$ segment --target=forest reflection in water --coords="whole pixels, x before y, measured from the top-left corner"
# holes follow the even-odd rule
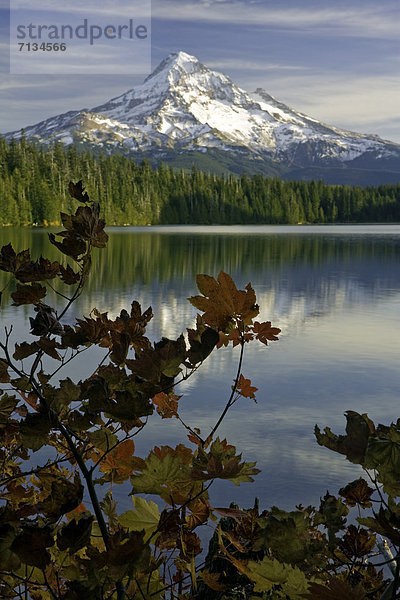
[[[221,434],[238,447],[246,460],[256,460],[262,471],[254,483],[235,487],[229,484],[218,485],[214,492],[215,504],[231,497],[243,505],[252,503],[256,495],[261,497],[263,505],[277,504],[290,508],[297,502],[316,503],[328,487],[333,494],[339,486],[358,476],[357,468],[317,445],[313,437],[314,423],[342,432],[344,425],[343,411],[350,409],[368,413],[372,418],[385,423],[400,416],[397,412],[400,308],[400,226],[260,227],[219,227],[111,229],[109,247],[96,253],[87,291],[75,306],[71,317],[89,313],[94,306],[113,315],[136,299],[145,307],[152,305],[155,316],[148,330],[151,339],[176,336],[193,323],[195,311],[185,298],[196,293],[195,274],[204,272],[216,276],[221,268],[231,274],[239,286],[252,282],[261,308],[261,317],[282,329],[281,340],[265,348],[254,344],[247,347],[243,373],[259,388],[256,405],[244,400],[236,405],[225,421]],[[191,425],[199,425],[205,433],[215,421],[231,388],[238,352],[223,348],[182,388],[181,412]],[[46,232],[38,229],[2,229],[0,233],[0,246],[11,241],[16,251],[30,247],[35,258],[41,254],[53,259],[58,258],[57,252],[48,242]],[[185,440],[185,432],[176,421],[161,421],[153,415],[144,438],[136,441],[137,452],[144,452],[156,443],[176,444]],[[8,306],[6,291],[1,315],[2,325],[13,321],[17,342],[24,334],[22,314],[28,317],[30,310]],[[81,361],[68,375],[77,380],[86,376],[99,354],[94,353],[92,360]],[[0,287],[4,286],[8,275],[0,273]],[[121,496],[122,507],[130,504]]]

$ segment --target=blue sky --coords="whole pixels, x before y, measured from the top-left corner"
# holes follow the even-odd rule
[[[373,133],[400,143],[400,46],[399,42],[400,4],[397,0],[310,0],[152,0],[152,62],[153,68],[172,51],[183,50],[194,55],[205,64],[227,74],[240,86],[251,92],[260,87],[294,108],[330,124],[360,132]],[[10,75],[8,56],[8,14],[4,4],[0,14],[0,132],[18,129],[53,115],[75,109],[95,106],[141,82],[148,73],[116,75]],[[115,0],[115,15],[126,11],[128,0]],[[50,5],[55,0],[42,0]]]

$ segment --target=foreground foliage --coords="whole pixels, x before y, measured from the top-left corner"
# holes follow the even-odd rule
[[[237,485],[252,481],[258,470],[253,462],[246,462],[234,446],[216,434],[229,408],[241,398],[254,399],[257,388],[242,373],[243,354],[247,343],[276,341],[280,330],[269,323],[255,320],[260,312],[252,286],[239,291],[229,275],[221,272],[217,279],[207,275],[197,275],[198,294],[189,300],[199,311],[195,326],[175,340],[164,338],[152,345],[146,335],[146,326],[153,316],[151,307],[144,311],[136,301],[114,318],[96,309],[73,324],[65,322],[70,307],[82,292],[89,275],[93,248],[104,248],[108,242],[98,204],[91,202],[80,181],[69,186],[71,196],[81,204],[73,214],[61,214],[64,230],[48,238],[64,256],[64,263],[45,259],[32,260],[28,249],[16,253],[10,244],[0,250],[0,269],[9,274],[13,306],[33,305],[30,331],[35,341],[12,344],[12,328],[5,329],[5,339],[1,342],[0,379],[3,390],[0,400],[1,473],[0,542],[0,596],[4,598],[74,600],[193,598],[258,598],[356,600],[396,598],[399,577],[400,515],[399,452],[400,424],[375,427],[365,414],[347,413],[347,435],[337,437],[328,429],[316,432],[318,442],[363,467],[370,476],[369,484],[361,477],[340,490],[340,498],[326,493],[318,509],[299,506],[289,513],[273,506],[270,510],[211,507],[208,491],[215,479],[228,479]],[[207,435],[181,419],[176,385],[191,376],[215,349],[229,346],[239,348],[238,371],[220,416]],[[162,419],[178,418],[190,444],[171,447],[160,443],[144,458],[136,455],[134,437],[144,431],[148,418],[155,410]],[[63,368],[95,345],[103,351],[103,357],[93,373],[78,383],[62,375]],[[385,546],[380,561],[393,565],[393,580],[385,580],[381,566],[370,561],[376,553],[377,534],[385,536],[394,550],[394,561]],[[133,508],[119,514],[114,494],[115,484],[129,484]],[[202,563],[199,527],[214,522],[215,530],[206,559]],[[65,305],[59,312],[46,303],[49,290],[61,295]],[[352,506],[358,511],[358,524],[347,517]],[[367,517],[361,512],[371,508],[373,501],[380,507]],[[73,292],[59,292],[58,280]]]

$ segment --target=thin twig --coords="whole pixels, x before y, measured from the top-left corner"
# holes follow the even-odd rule
[[[58,295],[65,299],[65,300],[70,301],[70,298],[66,296],[57,290],[51,285],[49,281],[46,281],[47,285]]]
[[[237,372],[229,399],[215,426],[213,428],[206,440],[206,444],[210,442],[223,420],[229,409],[233,403],[233,399],[235,395],[237,388],[241,371],[243,359],[244,347],[245,342],[244,341],[243,335],[241,332],[241,338],[240,345],[241,343],[241,348]]]
[[[89,347],[85,347],[80,350],[77,350],[74,355],[74,353],[71,354],[70,358],[68,358],[65,362],[63,357],[62,362],[62,363],[54,372],[50,374],[50,378],[53,378],[55,374],[80,354],[84,352],[89,349]]]
[[[17,479],[31,475],[50,468],[59,464],[70,461],[68,457],[65,457],[60,459],[56,460],[51,463],[36,467],[29,471],[21,472],[18,474],[10,476],[4,479],[0,480],[0,486],[6,485],[12,481]]]

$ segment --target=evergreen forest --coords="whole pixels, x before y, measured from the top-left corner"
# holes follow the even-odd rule
[[[98,155],[90,151],[78,152],[76,148],[55,144],[47,150],[25,139],[8,142],[0,136],[0,225],[59,225],[59,213],[72,211],[71,199],[68,193],[68,182],[72,179],[83,179],[92,199],[102,205],[107,225],[206,224],[282,224],[317,223],[400,222],[400,184],[366,188],[325,184],[320,181],[283,181],[278,178],[268,178],[261,175],[223,176],[203,172],[194,167],[191,171],[177,170],[162,164],[154,169],[146,159],[138,165],[134,160],[120,155]]]

